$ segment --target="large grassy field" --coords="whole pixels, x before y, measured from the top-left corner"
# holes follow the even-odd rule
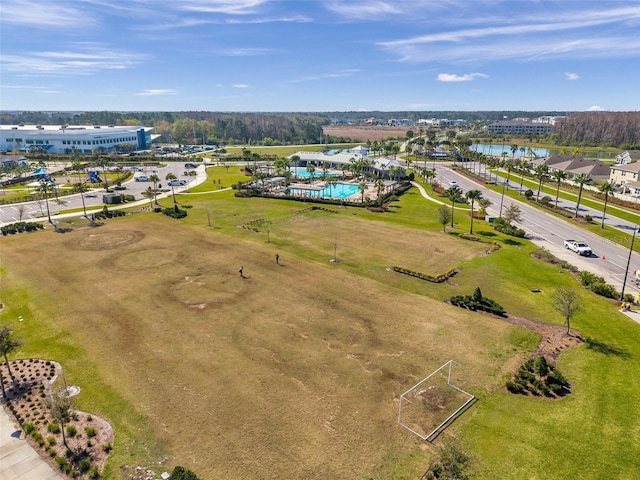
[[[497,241],[503,248],[486,256],[487,244],[459,239],[457,233],[468,230],[468,216],[457,212],[455,234],[442,234],[434,206],[412,190],[385,215],[354,208],[335,208],[335,213],[303,210],[311,204],[274,200],[235,198],[232,191],[179,196],[179,201],[192,207],[183,222],[148,213],[112,220],[97,228],[76,228],[62,235],[49,231],[1,238],[3,323],[10,325],[25,343],[16,356],[55,359],[63,365],[67,383],[80,386],[79,407],[109,419],[115,430],[114,448],[104,478],[122,478],[121,465],[149,465],[161,472],[181,463],[205,479],[287,478],[420,479],[436,450],[396,424],[399,395],[451,358],[462,364],[459,384],[481,400],[448,428],[474,456],[473,478],[636,478],[640,469],[640,421],[633,414],[640,397],[635,377],[640,369],[640,327],[606,301],[583,293],[584,308],[571,324],[591,341],[561,356],[558,367],[571,382],[574,393],[558,401],[511,396],[503,390],[505,377],[537,348],[538,335],[490,316],[453,308],[443,301],[453,294],[468,294],[477,286],[515,315],[557,324],[563,323],[550,302],[556,287],[577,284],[570,273],[531,258],[532,245],[494,236],[481,221],[473,225],[483,238]],[[392,264],[435,275],[456,267],[461,271],[446,284],[433,284],[388,271]],[[215,167],[211,175],[230,185],[239,172]],[[255,231],[240,227],[265,217],[272,227]],[[425,429],[438,417],[425,418]]]

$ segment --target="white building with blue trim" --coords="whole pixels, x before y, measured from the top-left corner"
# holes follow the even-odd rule
[[[87,126],[53,125],[21,125],[0,125],[0,150],[5,151],[25,152],[40,149],[48,153],[61,154],[67,154],[76,153],[81,154],[104,153],[115,150],[124,145],[133,145],[135,150],[146,150],[149,144],[160,136],[151,134],[153,127],[133,126],[103,126],[99,125]]]

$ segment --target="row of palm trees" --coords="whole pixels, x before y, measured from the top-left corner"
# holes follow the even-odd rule
[[[444,193],[447,198],[452,202],[451,217],[451,227],[454,228],[454,219],[455,203],[466,203],[470,201],[471,205],[471,209],[470,234],[473,234],[474,208],[475,201],[482,202],[484,199],[481,191],[476,189],[467,191],[465,194],[459,186],[455,185],[447,189]],[[484,207],[488,206],[485,202]]]

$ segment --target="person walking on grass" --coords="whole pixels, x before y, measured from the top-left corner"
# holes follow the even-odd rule
[[[239,270],[240,277],[243,278],[244,278],[243,271],[243,266],[241,266]]]
[[[279,254],[276,253],[275,256],[275,260],[277,265],[279,265]]]

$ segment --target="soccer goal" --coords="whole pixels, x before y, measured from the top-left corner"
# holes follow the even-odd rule
[[[455,366],[462,366],[453,360],[450,360],[400,396],[398,419],[399,424],[422,439],[428,441],[439,433],[450,422],[465,410],[470,404],[476,400],[475,396],[452,384],[452,374]]]

